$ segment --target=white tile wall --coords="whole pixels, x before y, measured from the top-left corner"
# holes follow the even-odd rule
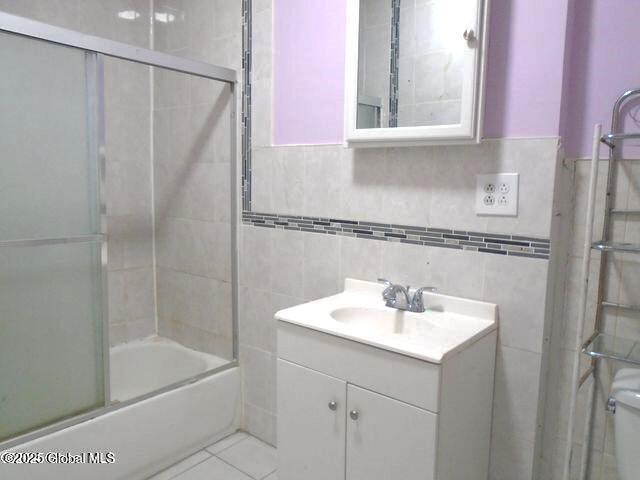
[[[150,72],[148,67],[114,59],[105,59],[106,175],[107,224],[109,245],[108,287],[109,291],[110,343],[114,344],[144,337],[156,332],[153,266],[152,183],[150,131],[151,127],[151,105]],[[79,23],[90,22],[102,15],[114,22],[116,11],[102,5],[91,7],[88,2]],[[124,34],[128,25],[132,31],[140,30],[134,36],[126,35],[116,39],[129,42],[136,38],[141,45],[148,47],[150,40],[150,28],[144,29],[137,22],[127,25],[123,23],[120,29]],[[147,6],[140,13],[148,17],[149,11]]]
[[[273,315],[280,307],[272,301],[277,292],[287,295],[285,303],[308,300],[339,291],[344,277],[372,280],[382,277],[417,286],[434,285],[444,292],[500,303],[501,330],[495,400],[493,445],[491,457],[491,480],[533,478],[541,417],[538,401],[545,396],[543,361],[545,344],[550,263],[543,260],[490,255],[360,239],[241,226],[241,284],[247,294],[256,296],[257,307],[247,308],[240,315],[241,351],[250,357],[244,364],[245,380],[245,428],[267,442],[275,444],[276,411],[268,407],[274,401],[264,379],[275,381],[262,365],[250,364],[260,357],[264,363],[271,363],[277,351],[272,350],[275,326]],[[287,147],[271,146],[271,79],[253,85],[253,211],[305,215],[550,237],[552,230],[554,186],[558,164],[558,138],[485,140],[481,145],[419,148],[349,150],[337,145]],[[522,177],[520,212],[517,218],[492,219],[474,214],[475,174],[516,171]],[[254,65],[271,60],[268,53],[254,56]],[[257,22],[269,21],[270,14],[254,18],[254,30]]]
[[[570,379],[573,357],[581,277],[582,245],[584,241],[584,234],[590,162],[585,160],[569,161],[573,176],[571,221],[564,224],[570,238],[568,249],[566,290],[554,325],[551,355],[553,366],[550,370],[549,388],[546,410],[556,414],[547,416],[544,428],[545,444],[542,454],[543,474],[553,479],[560,478],[564,456],[570,389]],[[611,380],[620,366],[612,362],[603,363],[597,385],[597,401],[594,411],[594,426],[591,449],[591,480],[616,479],[612,417],[605,412],[604,401],[609,393]],[[638,303],[637,293],[634,289],[640,280],[638,258],[634,256],[613,254],[608,268],[607,297],[613,301],[624,301],[634,304]],[[640,315],[625,311],[605,310],[603,324],[605,332],[627,338],[640,339]],[[618,196],[614,205],[620,208],[635,208],[639,190],[637,182],[634,178],[637,174],[630,161],[621,165],[617,181]],[[599,266],[597,253],[592,259],[584,339],[591,334],[595,317]],[[582,388],[578,401],[577,425],[574,431],[575,445],[571,473],[573,478],[577,478],[581,456],[581,441],[585,416],[586,394],[587,389]],[[596,202],[597,206],[593,240],[597,240],[602,232],[607,162],[601,161],[599,171]],[[636,227],[638,223],[635,217],[620,218],[615,224],[613,231],[613,240],[640,243],[640,234]],[[583,372],[586,368],[587,359],[583,358]]]
[[[549,237],[550,231],[554,180],[557,152],[557,139],[518,139],[486,140],[481,145],[465,146],[353,150],[336,145],[292,147],[280,146],[254,149],[256,165],[252,179],[254,211],[386,222],[392,220],[396,223]],[[477,216],[474,209],[476,173],[517,172],[521,177],[519,216],[502,218]]]
[[[233,101],[229,88],[220,83],[172,72],[158,71],[154,73],[154,167],[158,324],[159,333],[191,347],[231,359],[232,355],[232,316],[230,197],[231,128],[230,111]],[[175,21],[167,23],[157,21],[155,34],[156,48],[198,60],[235,68],[239,67],[241,59],[241,1],[184,2],[176,0],[161,0],[154,3],[154,12],[175,14]]]
[[[274,313],[281,308],[339,292],[345,276],[374,281],[381,276],[417,286],[430,285],[439,287],[443,292],[501,303],[500,313],[501,333],[494,416],[495,441],[514,447],[508,440],[516,435],[530,451],[509,454],[510,450],[492,455],[493,470],[506,472],[503,477],[496,474],[495,478],[508,478],[508,474],[522,470],[531,472],[538,418],[539,385],[541,380],[542,337],[548,268],[548,261],[524,258],[505,258],[473,252],[455,251],[396,243],[246,226],[242,226],[241,268],[244,273],[241,280],[241,298],[245,299],[240,312],[240,338],[245,387],[245,428],[269,443],[275,444],[275,371],[267,371],[276,356]],[[289,294],[285,296],[275,294],[274,287]],[[541,305],[539,309],[530,308],[532,303]]]

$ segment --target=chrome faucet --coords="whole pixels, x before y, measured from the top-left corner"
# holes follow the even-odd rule
[[[428,291],[433,292],[437,290],[435,287],[422,287],[416,290],[412,297],[410,293],[410,286],[403,286],[398,284],[394,284],[386,279],[378,279],[379,282],[382,282],[385,286],[382,296],[387,307],[395,308],[400,310],[418,313],[423,313],[426,309],[423,300],[423,292]],[[399,300],[398,296],[399,292],[402,296]]]

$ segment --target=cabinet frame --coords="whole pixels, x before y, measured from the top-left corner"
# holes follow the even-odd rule
[[[352,385],[419,409],[437,416],[436,467],[435,480],[486,480],[489,471],[494,375],[497,338],[497,330],[492,331],[440,364],[435,364],[279,320],[278,325],[278,359],[345,382],[346,386]],[[279,396],[288,395],[287,391],[278,391]],[[278,423],[284,421],[279,411]],[[299,480],[284,477],[280,477],[284,480]],[[351,421],[347,410],[346,421]]]
[[[464,87],[467,91],[467,95],[462,102],[462,116],[460,124],[447,125],[360,129],[356,128],[358,104],[358,79],[360,0],[347,0],[346,54],[345,61],[345,88],[344,133],[346,146],[355,148],[436,145],[474,144],[480,142],[482,134],[486,80],[486,72],[490,0],[476,0],[477,6],[475,25],[470,25],[476,32],[473,75],[468,75]]]

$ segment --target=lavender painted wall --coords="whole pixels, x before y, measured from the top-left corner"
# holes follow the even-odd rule
[[[485,114],[484,137],[490,138],[541,136],[557,136],[559,132],[564,61],[564,49],[567,14],[567,0],[492,0],[490,18]]]
[[[492,0],[490,30],[484,134],[485,138],[554,136],[563,135],[569,156],[585,156],[589,154],[593,123],[600,122],[609,128],[611,104],[624,89],[640,86],[640,62],[633,61],[639,42],[635,41],[640,23],[640,7],[637,0]],[[343,139],[343,103],[345,18],[346,0],[274,0],[274,144],[308,144],[341,143]],[[565,56],[565,45],[572,50]]]
[[[602,123],[605,130],[609,130],[611,122],[611,109],[617,97],[625,90],[640,87],[640,61],[636,58],[640,42],[638,36],[640,32],[640,3],[636,0],[581,0],[576,3],[571,15],[573,21],[570,32],[572,48],[569,57],[567,80],[565,86],[566,114],[563,118],[564,122],[562,132],[565,139],[565,148],[569,156],[578,158],[590,156],[592,131],[594,123]],[[640,125],[633,125],[627,121],[627,130],[640,130]]]
[[[346,22],[346,0],[274,0],[274,111],[273,128],[274,144],[324,144],[341,143],[343,139],[345,30]]]
[[[566,0],[493,0],[492,4],[486,99],[485,137],[544,136],[558,135],[559,130],[564,54],[564,40],[566,21]],[[308,144],[341,143],[343,139],[344,40],[346,0],[274,0],[274,144]]]

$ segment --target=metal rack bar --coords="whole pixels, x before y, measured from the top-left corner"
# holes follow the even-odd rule
[[[640,343],[631,339],[617,337],[596,332],[589,340],[585,342],[581,350],[585,354],[596,359],[604,358],[622,362],[634,365],[640,365],[640,357],[639,353]]]
[[[621,304],[619,303],[612,302],[606,301],[604,301],[600,303],[601,306],[607,308],[617,308],[632,311],[636,311],[640,312],[640,305]]]
[[[612,111],[611,133],[606,135],[598,134],[598,143],[602,142],[609,147],[609,158],[607,174],[603,229],[600,242],[591,243],[591,249],[585,249],[584,255],[590,258],[592,249],[601,251],[598,285],[597,306],[594,331],[590,338],[590,342],[596,342],[602,327],[603,307],[615,306],[606,300],[607,270],[608,253],[617,251],[622,252],[640,253],[640,246],[612,242],[610,236],[612,228],[611,222],[612,214],[623,213],[634,213],[613,208],[616,192],[615,187],[619,160],[621,160],[617,142],[629,139],[640,139],[640,133],[620,133],[621,112],[624,105],[631,99],[640,97],[640,88],[626,91],[615,101]],[[580,361],[579,357],[574,360],[572,391],[569,415],[566,451],[563,468],[563,480],[569,480],[573,446],[573,427],[576,413],[577,391],[590,376],[597,377],[599,364],[597,358],[613,358],[629,362],[629,358],[617,358],[616,352],[603,353],[597,348],[587,349],[588,344],[584,344],[582,351],[591,356],[591,366],[587,374],[578,379],[577,374]],[[593,422],[593,401],[588,404],[584,433],[581,465],[579,479],[586,479],[591,451],[591,426]],[[586,239],[585,244],[591,241],[590,233],[593,226],[593,216],[591,198],[590,198]],[[590,188],[594,184],[598,166],[592,166]],[[599,153],[594,145],[594,154],[592,158],[592,165],[599,162]],[[583,316],[579,320],[578,338],[582,337]],[[590,397],[595,395],[595,382],[591,382]],[[588,284],[588,272],[583,271],[583,283]],[[589,264],[589,259],[583,259],[583,263]],[[582,302],[581,309],[585,308],[585,302]]]
[[[588,345],[592,343],[599,334],[599,332],[593,332],[591,336],[586,340],[583,343],[580,349],[580,350],[584,350]]]
[[[624,356],[618,356],[610,354],[595,352],[583,352],[594,360],[601,359],[606,359],[613,360],[621,362],[632,365],[640,365],[640,362],[633,361]]]
[[[582,386],[587,379],[591,376],[594,371],[594,367],[592,366],[590,366],[583,374],[580,378],[579,383],[580,386]]]
[[[609,212],[612,214],[633,215],[640,215],[640,209],[613,209]]]
[[[619,252],[636,253],[640,253],[640,245],[633,244],[629,243],[618,243],[612,242],[602,241],[600,242],[595,242],[592,244],[592,248],[603,252]]]
[[[606,144],[615,146],[615,142],[618,140],[635,139],[640,139],[640,133],[618,134],[611,133],[602,136],[601,141]]]

